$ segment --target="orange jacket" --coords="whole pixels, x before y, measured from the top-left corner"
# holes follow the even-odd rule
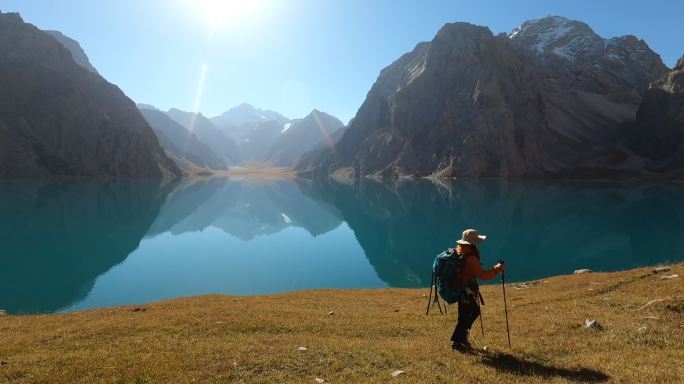
[[[490,280],[495,278],[497,274],[497,270],[493,268],[486,270],[481,267],[479,256],[475,254],[470,254],[472,255],[465,256],[465,258],[457,276],[457,281],[463,283],[467,283],[475,279]]]

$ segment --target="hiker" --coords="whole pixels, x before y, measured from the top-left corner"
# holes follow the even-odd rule
[[[477,246],[480,242],[486,239],[486,236],[479,234],[477,230],[471,229],[467,229],[462,234],[462,238],[457,241],[457,247],[455,251],[459,256],[461,265],[455,278],[455,283],[460,286],[465,286],[464,290],[458,299],[458,317],[456,326],[451,337],[452,345],[452,349],[462,351],[468,351],[471,347],[468,341],[468,336],[470,328],[480,314],[480,305],[485,304],[479,291],[479,287],[476,279],[490,280],[495,278],[499,272],[504,271],[504,263],[498,263],[489,270],[483,270],[480,261],[480,256]]]

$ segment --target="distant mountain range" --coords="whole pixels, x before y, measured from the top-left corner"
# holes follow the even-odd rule
[[[240,150],[234,140],[219,129],[208,119],[199,113],[188,112],[173,108],[166,112],[169,117],[183,126],[189,131],[196,135],[198,139],[207,145],[217,155],[222,159],[226,165],[232,165],[239,164],[241,160]]]
[[[217,117],[209,119],[198,113],[188,112],[173,108],[166,112],[162,112],[150,104],[138,104],[151,127],[155,130],[162,143],[174,160],[185,170],[202,167],[219,170],[224,169],[228,166],[248,164],[253,162],[280,167],[289,167],[303,154],[317,147],[332,145],[339,137],[343,123],[331,115],[315,110],[302,119],[289,120],[276,112],[258,109],[248,104],[242,104]],[[224,124],[220,128],[215,122]],[[221,158],[218,163],[216,157]]]
[[[273,142],[280,134],[285,124],[289,123],[289,119],[276,112],[268,110],[263,110],[246,103],[243,103],[218,116],[211,118],[212,122],[226,133],[235,139],[240,148],[240,152],[245,161],[263,161],[269,150]]]
[[[382,71],[357,113],[347,126],[331,115],[315,110],[304,118],[291,120],[279,113],[243,103],[215,117],[174,109],[163,112],[151,105],[136,105],[117,88],[99,75],[78,42],[56,31],[41,31],[14,14],[0,14],[0,139],[0,177],[35,176],[89,176],[176,177],[194,168],[219,169],[256,163],[295,168],[303,175],[315,177],[399,177],[610,178],[684,178],[684,58],[670,70],[645,42],[631,35],[607,39],[596,34],[586,23],[555,16],[525,22],[509,34],[494,35],[488,28],[459,22],[445,25],[430,42],[421,43]]]
[[[208,168],[218,170],[223,170],[227,169],[223,159],[218,156],[193,133],[172,119],[166,114],[158,110],[139,105],[138,107],[149,124],[155,132],[160,142],[172,159],[184,170],[189,171],[195,168]]]
[[[168,158],[154,133],[131,100],[117,87],[109,83],[86,65],[90,64],[66,48],[76,50],[78,45],[60,35],[48,34],[23,21],[17,13],[0,13],[0,114],[0,177],[83,176],[151,177],[155,178],[179,176],[181,172],[174,162]]]
[[[464,23],[446,24],[431,42],[421,43],[382,71],[357,114],[334,149],[319,149],[305,155],[296,166],[300,171],[319,177],[335,176],[356,178],[368,175],[393,178],[399,176],[542,178],[599,178],[652,177],[680,178],[684,176],[683,143],[681,68],[669,73],[659,56],[643,41],[631,36],[603,39],[585,23],[555,16],[526,22],[510,34],[493,35],[488,28]],[[667,146],[667,152],[659,151],[660,146]]]

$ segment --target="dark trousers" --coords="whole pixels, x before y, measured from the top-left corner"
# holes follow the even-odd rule
[[[452,342],[467,343],[469,331],[475,321],[480,314],[480,309],[476,298],[470,294],[463,294],[458,301],[458,316],[457,323],[451,338]]]

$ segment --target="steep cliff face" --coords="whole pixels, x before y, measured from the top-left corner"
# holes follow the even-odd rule
[[[674,69],[658,80],[652,83],[637,113],[638,135],[633,143],[634,150],[655,160],[650,165],[657,171],[679,171],[684,165],[684,55],[678,62]],[[684,172],[679,172],[679,175],[684,175]]]
[[[644,164],[649,161],[623,145],[634,133],[632,127],[636,119],[636,111],[650,83],[668,70],[659,58],[644,42],[628,36],[605,40],[597,35],[586,24],[559,17],[528,21],[511,34],[494,36],[487,28],[463,23],[446,24],[431,42],[423,43],[383,70],[354,119],[334,149],[320,150],[305,155],[296,167],[302,171],[322,175],[338,172],[354,176],[374,175],[386,177],[410,176],[579,177],[631,176],[644,173]]]
[[[70,52],[51,36],[29,24],[24,23],[18,14],[0,14],[0,119],[0,177],[63,176],[83,176],[172,177],[180,174],[180,170],[165,154],[153,132],[130,99],[125,96],[122,91],[99,76],[79,66],[74,60]]]

